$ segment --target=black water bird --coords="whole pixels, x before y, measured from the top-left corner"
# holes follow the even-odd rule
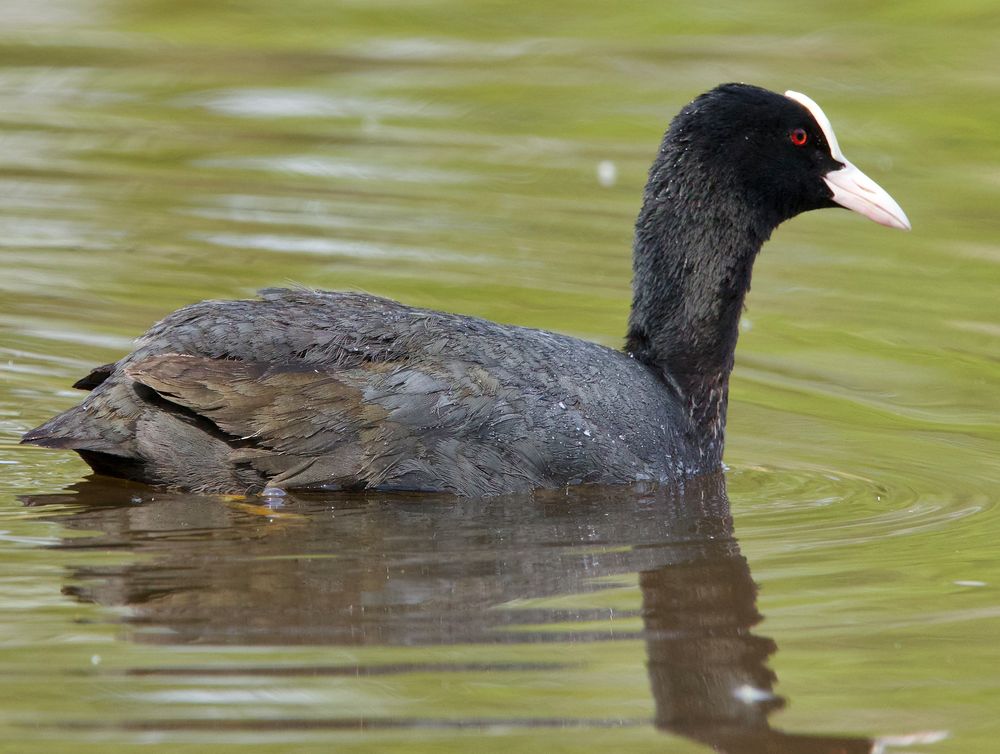
[[[75,450],[98,473],[193,490],[279,493],[287,489],[365,489],[441,491],[469,495],[491,495],[581,483],[674,482],[721,466],[729,380],[741,314],[757,252],[780,223],[804,211],[840,205],[889,227],[910,228],[904,212],[890,196],[842,155],[829,121],[817,104],[800,93],[779,94],[744,84],[724,84],[696,98],[672,121],[649,173],[634,237],[634,295],[624,352],[559,334],[407,306],[368,294],[266,289],[258,300],[204,301],[171,313],[139,339],[136,350],[118,362],[97,368],[75,385],[92,393],[80,404],[26,434],[21,442]]]

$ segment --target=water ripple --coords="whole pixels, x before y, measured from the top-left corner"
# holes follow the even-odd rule
[[[353,240],[298,236],[257,234],[219,233],[215,234],[193,234],[192,237],[216,245],[237,248],[249,248],[275,252],[346,256],[362,259],[401,259],[427,261],[462,261],[471,263],[486,262],[487,258],[450,252],[398,247],[382,244]]]
[[[195,161],[195,165],[202,167],[282,173],[347,180],[412,183],[466,183],[473,179],[472,174],[437,169],[406,167],[391,164],[379,165],[305,154],[268,157],[212,158]]]
[[[306,117],[345,118],[399,117],[412,118],[446,118],[454,113],[454,109],[442,105],[396,98],[381,98],[350,95],[333,95],[307,91],[256,88],[252,89],[235,89],[212,92],[181,98],[175,101],[178,105],[202,107],[214,112],[241,117],[285,118]]]

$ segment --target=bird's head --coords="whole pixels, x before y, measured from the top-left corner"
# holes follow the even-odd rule
[[[667,134],[658,164],[666,181],[658,187],[666,196],[696,193],[696,200],[703,206],[730,201],[761,212],[773,226],[804,211],[840,205],[885,226],[909,230],[910,224],[904,212],[890,195],[844,156],[829,120],[818,104],[804,94],[790,91],[783,95],[746,84],[723,84],[697,98],[677,114]]]

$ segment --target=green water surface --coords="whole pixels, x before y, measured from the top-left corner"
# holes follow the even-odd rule
[[[0,33],[0,751],[509,752],[996,752],[1000,743],[1000,212],[1000,7],[995,3],[627,3],[386,1],[3,0]],[[278,510],[240,499],[166,493],[93,480],[75,455],[17,446],[19,434],[81,398],[69,385],[92,367],[119,358],[146,326],[182,304],[285,284],[370,291],[408,302],[620,344],[630,301],[630,232],[646,171],[670,116],[698,93],[730,79],[808,93],[824,107],[848,156],[900,201],[915,228],[906,235],[838,210],[807,214],[778,229],[757,264],[733,376],[725,476],[690,490],[581,490],[489,501],[371,495],[291,499]]]

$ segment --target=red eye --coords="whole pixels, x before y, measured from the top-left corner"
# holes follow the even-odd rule
[[[789,138],[794,145],[800,147],[805,145],[808,140],[808,134],[803,128],[795,128],[789,134]]]

